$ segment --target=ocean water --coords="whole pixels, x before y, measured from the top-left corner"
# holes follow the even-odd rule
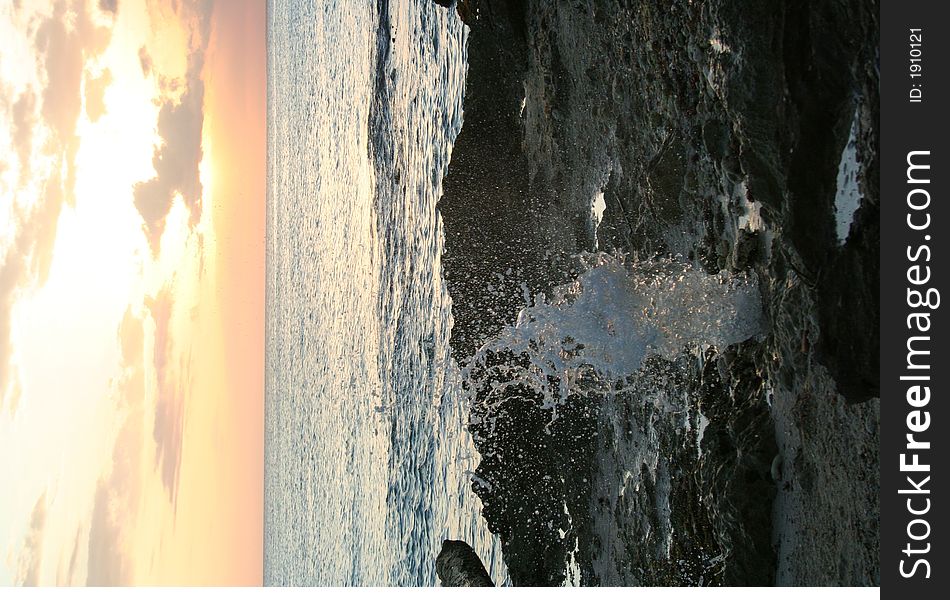
[[[442,230],[436,207],[454,141],[462,123],[466,31],[456,15],[425,0],[358,1],[354,0],[272,0],[268,13],[268,146],[266,318],[264,579],[267,585],[435,585],[435,559],[444,538],[464,539],[478,551],[497,583],[506,580],[499,545],[479,517],[480,504],[469,483],[478,458],[466,428],[467,408],[460,392],[460,370],[450,353],[451,301],[441,276]]]

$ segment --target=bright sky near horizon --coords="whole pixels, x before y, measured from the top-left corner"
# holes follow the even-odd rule
[[[20,0],[0,5],[0,482],[0,584],[260,584],[262,580],[265,117],[265,3],[256,1],[166,0]]]

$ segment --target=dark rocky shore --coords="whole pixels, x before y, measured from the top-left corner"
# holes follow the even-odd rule
[[[532,390],[513,388],[502,409],[486,402],[490,377],[474,393],[471,430],[483,459],[473,483],[491,530],[500,536],[512,584],[559,585],[572,557],[583,584],[674,585],[869,585],[877,582],[879,258],[877,3],[851,0],[757,2],[576,0],[469,0],[460,9],[471,28],[464,125],[456,141],[439,208],[445,225],[444,275],[453,300],[452,349],[460,363],[516,317],[528,297],[573,279],[578,268],[574,255],[595,250],[624,253],[630,261],[674,255],[709,272],[750,272],[757,276],[768,326],[767,335],[730,347],[653,362],[624,392],[573,398],[553,425]],[[836,235],[835,211],[838,165],[853,129],[860,166],[858,178],[862,200],[843,244]],[[623,493],[631,447],[648,433],[660,457],[655,471],[640,474],[640,489]],[[670,415],[643,401],[645,387],[682,390],[682,410]],[[591,199],[601,192],[606,206],[599,229],[591,226]],[[494,356],[492,360],[517,364],[518,356]]]

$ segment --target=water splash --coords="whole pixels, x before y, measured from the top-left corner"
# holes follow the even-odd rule
[[[649,355],[671,358],[684,350],[695,351],[711,346],[722,347],[745,340],[765,331],[760,298],[754,274],[707,274],[674,259],[660,259],[630,264],[623,257],[602,253],[580,256],[586,270],[571,283],[555,289],[550,300],[540,295],[519,314],[517,321],[481,347],[465,369],[474,390],[489,385],[492,395],[501,398],[506,390],[521,385],[540,394],[545,409],[555,409],[573,394],[583,396],[621,390],[625,379],[637,373]],[[492,360],[501,354],[522,358],[511,362]]]

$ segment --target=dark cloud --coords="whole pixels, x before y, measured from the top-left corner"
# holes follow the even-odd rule
[[[167,375],[168,360],[171,350],[170,328],[173,303],[171,288],[166,287],[154,298],[146,298],[145,303],[152,318],[155,329],[154,334],[154,343],[153,358],[159,383]]]
[[[95,122],[104,115],[106,110],[104,98],[106,90],[113,80],[110,69],[106,69],[97,77],[87,77],[85,85],[86,109],[86,114],[91,122]]]
[[[161,236],[164,230],[165,222],[175,193],[180,193],[191,214],[191,221],[196,223],[200,216],[202,187],[199,178],[198,166],[202,156],[201,140],[203,89],[203,85],[200,81],[190,85],[182,96],[180,105],[167,102],[161,108],[158,123],[158,131],[163,140],[162,146],[156,150],[153,159],[156,177],[148,181],[136,185],[134,193],[135,205],[145,222],[145,230],[154,254],[158,254]]]
[[[97,56],[103,53],[108,46],[112,35],[112,25],[97,25],[92,18],[91,13],[87,6],[87,0],[74,0],[74,11],[77,16],[75,27],[83,47],[85,57]]]
[[[126,365],[136,365],[141,363],[143,351],[144,334],[141,320],[134,315],[130,306],[124,315],[119,330],[119,338],[123,361]]]
[[[167,217],[176,193],[180,194],[190,212],[190,223],[193,227],[200,220],[202,188],[198,168],[202,157],[201,136],[203,120],[204,83],[201,76],[210,29],[211,4],[205,1],[188,4],[188,10],[193,20],[192,43],[189,51],[187,72],[184,81],[167,80],[159,75],[160,87],[166,92],[182,89],[181,97],[163,99],[158,120],[158,133],[162,141],[155,149],[152,162],[156,173],[154,178],[136,185],[134,191],[134,203],[144,221],[144,229],[154,256],[158,255]],[[148,74],[153,68],[143,47],[138,53],[144,73]],[[186,11],[183,5],[175,10]]]
[[[204,83],[197,78],[188,82],[179,104],[169,100],[163,104],[159,114],[158,131],[162,139],[162,145],[156,149],[153,159],[156,176],[151,180],[137,184],[134,192],[135,204],[145,223],[145,230],[154,254],[158,254],[165,221],[175,194],[180,193],[191,214],[191,222],[196,223],[200,217],[202,188],[198,168],[202,156],[201,131],[203,124],[203,109]]]
[[[159,470],[160,477],[174,508],[177,504],[177,494],[181,463],[182,440],[184,416],[184,382],[178,384],[170,385],[159,391],[159,398],[157,403],[153,433],[153,438],[157,447],[156,466]]]
[[[153,358],[158,386],[158,393],[153,432],[153,438],[156,444],[156,467],[173,504],[177,501],[177,491],[180,468],[184,413],[185,372],[187,368],[185,363],[179,364],[179,373],[177,378],[171,372],[170,356],[172,352],[170,332],[170,325],[173,301],[170,289],[166,288],[155,299],[148,299],[146,303],[155,325],[154,354]]]
[[[123,375],[120,381],[120,407],[126,411],[126,419],[117,437],[113,450],[111,471],[108,476],[100,478],[96,488],[88,539],[87,585],[127,585],[132,583],[132,564],[127,552],[127,543],[135,527],[141,487],[140,463],[144,444],[144,368],[142,362],[143,329],[141,320],[129,308],[120,324],[118,334],[123,356]]]
[[[141,485],[138,467],[143,445],[142,411],[134,411],[126,421],[116,441],[113,454],[113,467],[109,476],[99,480],[96,489],[89,532],[86,586],[128,585],[132,583],[132,562],[127,552],[128,544],[134,530]]]
[[[47,85],[43,92],[42,114],[58,136],[61,142],[73,137],[81,106],[80,89],[84,59],[82,42],[77,31],[67,28],[65,20],[67,15],[64,6],[60,2],[51,17],[43,21],[36,33],[36,46],[43,58],[46,73]]]
[[[141,68],[144,76],[148,77],[151,73],[153,64],[150,56],[145,46],[142,46],[139,50],[138,55],[140,63]]]
[[[37,500],[31,515],[29,526],[21,551],[18,557],[17,573],[15,579],[16,585],[27,586],[38,586],[42,560],[43,542],[47,511],[45,491]]]
[[[104,12],[108,12],[114,15],[117,13],[118,5],[118,0],[99,0],[99,8]]]

